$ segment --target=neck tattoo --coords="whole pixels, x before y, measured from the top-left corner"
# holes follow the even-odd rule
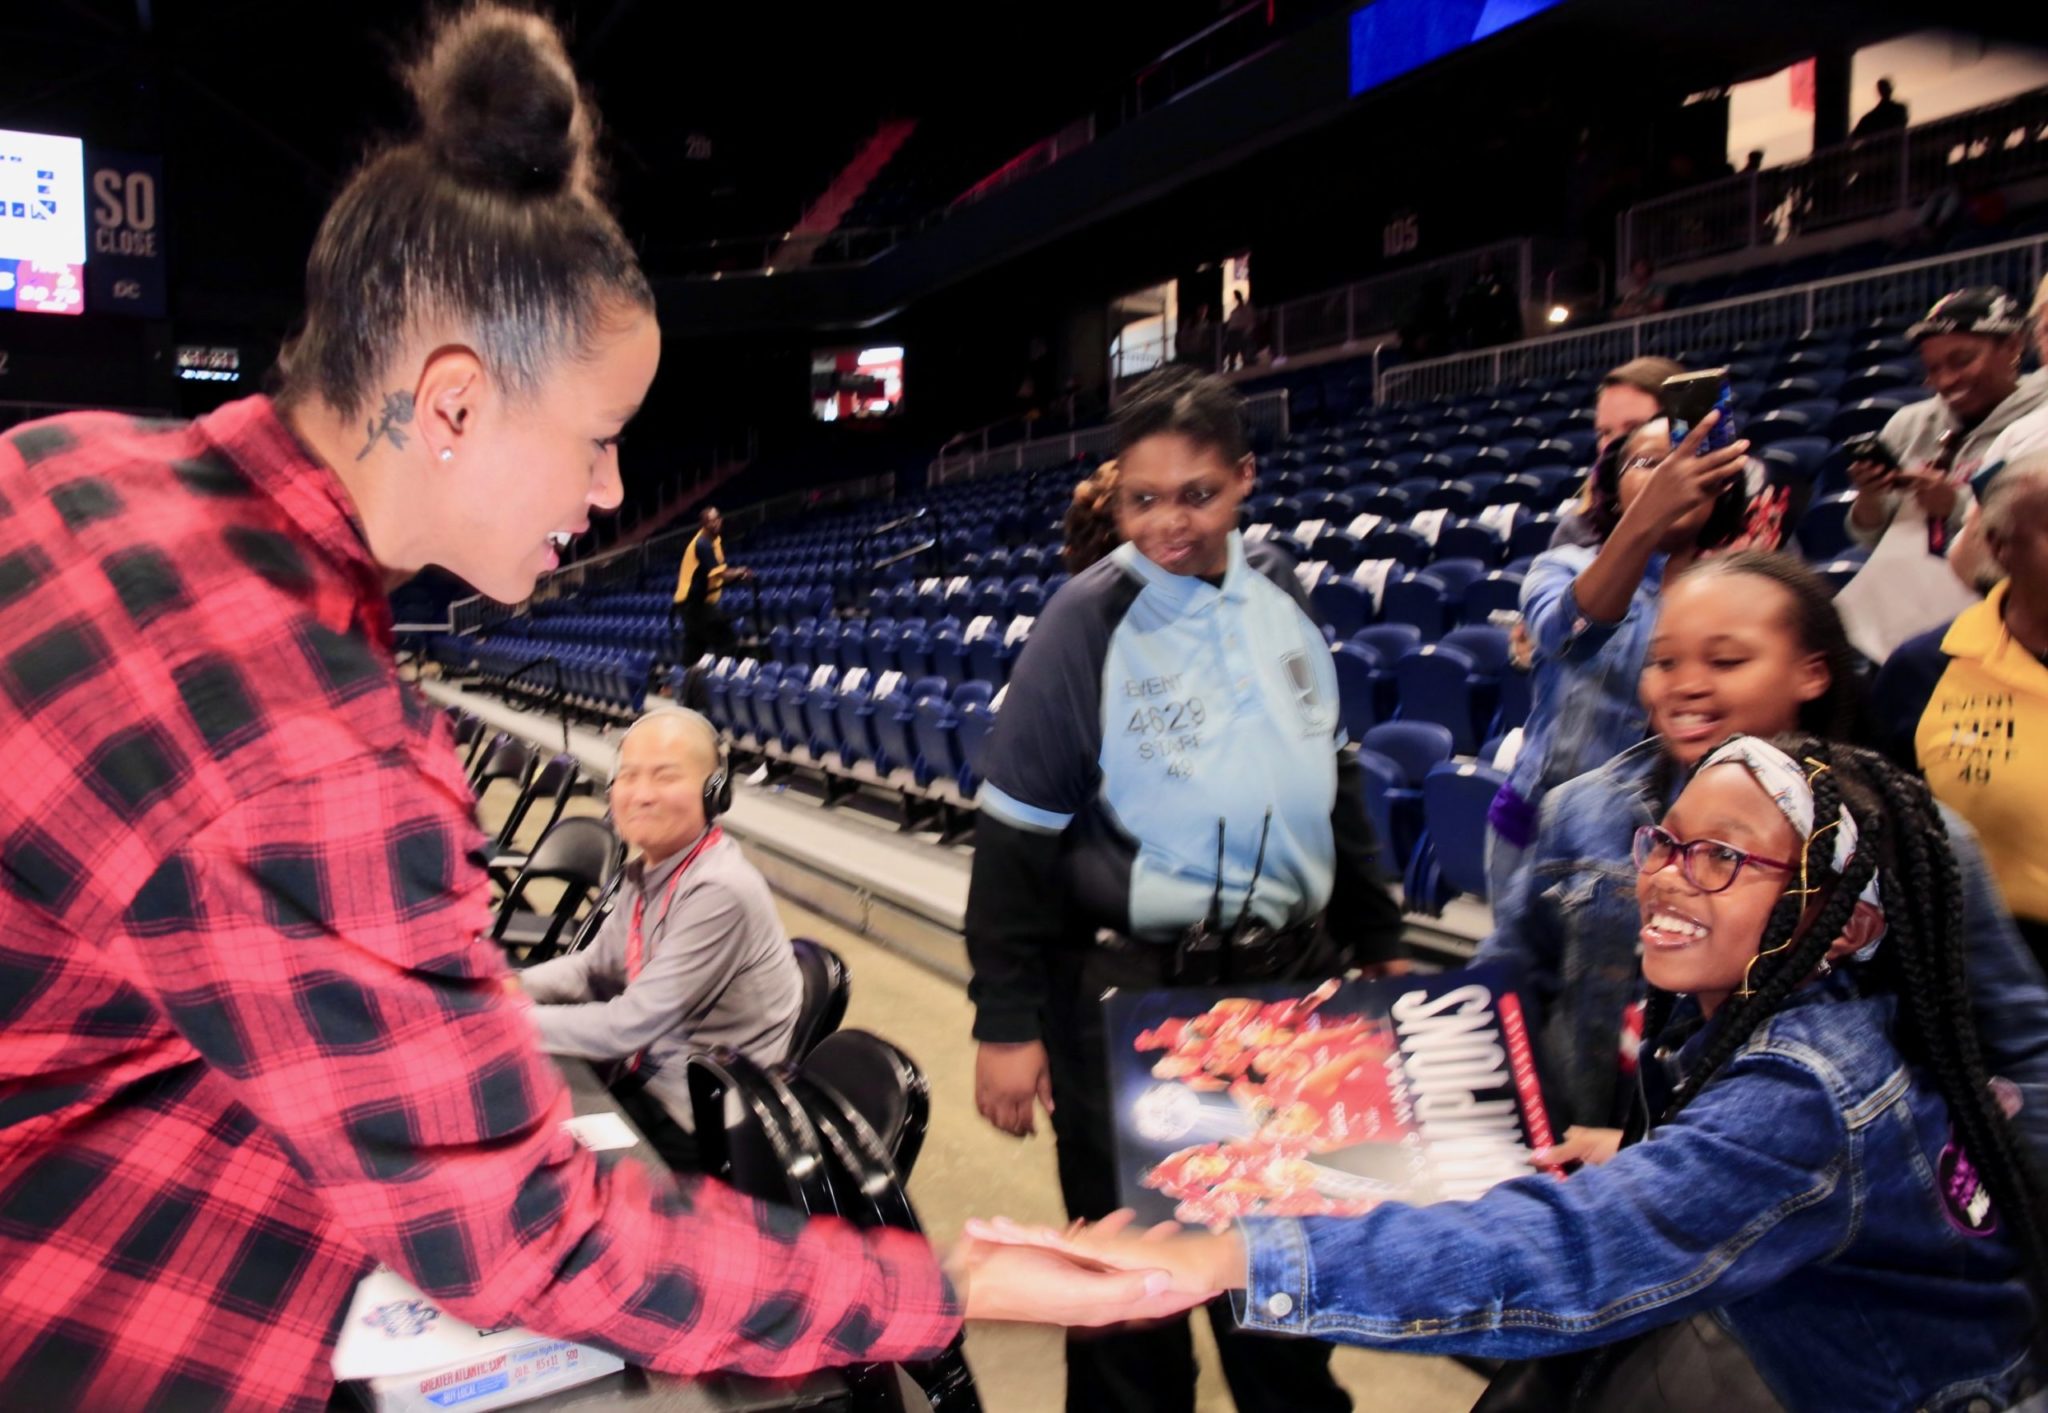
[[[395,449],[404,449],[407,439],[401,428],[412,421],[415,414],[414,394],[404,391],[397,391],[386,394],[380,415],[366,423],[368,440],[355,459],[359,462],[365,459],[380,439],[388,440]]]

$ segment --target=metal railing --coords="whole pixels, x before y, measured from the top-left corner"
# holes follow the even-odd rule
[[[1394,336],[1426,299],[1441,299],[1446,335],[1455,329],[1458,297],[1488,268],[1498,275],[1514,301],[1516,330],[1526,326],[1524,307],[1534,289],[1533,243],[1525,238],[1481,246],[1255,311],[1248,334],[1214,322],[1199,334],[1185,327],[1177,332],[1169,351],[1164,334],[1120,345],[1112,362],[1112,377],[1118,390],[1166,360],[1187,362],[1213,370],[1258,369],[1311,355],[1353,348],[1363,351]],[[1126,363],[1139,371],[1125,373]]]
[[[2023,178],[2048,176],[2048,87],[1920,125],[1828,148],[1798,162],[1730,177],[1635,205],[1619,217],[1617,270],[1626,272],[1640,258],[1658,267],[1787,242],[1796,237],[1950,200],[1960,203],[1971,190],[1989,190]]]
[[[984,450],[954,449],[964,444],[955,443],[929,465],[927,483],[933,488],[1007,472],[1040,470],[1074,461],[1085,463],[1106,459],[1114,448],[1114,428],[1102,425]],[[1270,443],[1285,439],[1291,432],[1289,393],[1284,388],[1252,394],[1245,399],[1247,425],[1255,439]]]
[[[1878,321],[1917,317],[1946,293],[1968,285],[1997,285],[2009,290],[2032,291],[2048,264],[2048,238],[2034,237],[1846,276],[1837,277],[1473,353],[1397,366],[1382,371],[1377,381],[1377,402],[1387,403],[1465,395],[1524,379],[1591,375],[1639,356],[1723,350],[1741,342],[1780,339],[1810,331],[1853,331]]]

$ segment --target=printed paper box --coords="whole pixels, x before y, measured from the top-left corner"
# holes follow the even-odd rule
[[[452,1409],[472,1413],[501,1408],[589,1381],[625,1367],[620,1357],[591,1347],[542,1336],[516,1326],[486,1333],[453,1318],[388,1269],[379,1268],[357,1286],[332,1364],[337,1380],[360,1381],[376,1413],[435,1413]]]
[[[1476,1197],[1499,1181],[1530,1173],[1529,1150],[1551,1142],[1521,1005],[1496,968],[1377,980],[1113,992],[1105,1001],[1121,1199],[1147,1223],[1170,1219],[1220,1229],[1242,1216],[1356,1216],[1387,1200],[1419,1203]]]

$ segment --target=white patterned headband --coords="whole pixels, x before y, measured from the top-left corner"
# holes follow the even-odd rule
[[[1760,737],[1736,736],[1714,750],[1700,763],[1699,770],[1722,764],[1742,764],[1765,790],[1808,847],[1821,832],[1834,831],[1832,865],[1837,875],[1845,872],[1859,841],[1858,829],[1846,808],[1840,809],[1834,822],[1817,826],[1813,778],[1828,767],[1813,761],[1808,769]],[[1876,870],[1858,900],[1882,911]],[[1865,960],[1874,952],[1879,938],[1874,938],[1854,955],[1856,960]],[[1802,877],[1801,887],[1809,886]]]

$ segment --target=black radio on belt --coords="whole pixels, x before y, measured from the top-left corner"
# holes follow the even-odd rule
[[[1171,979],[1176,984],[1205,985],[1270,974],[1284,951],[1293,949],[1303,929],[1293,927],[1280,932],[1250,913],[1261,872],[1272,819],[1270,808],[1264,816],[1252,877],[1236,920],[1225,930],[1222,923],[1222,898],[1226,843],[1226,821],[1219,818],[1215,880],[1208,916],[1185,929],[1175,946]]]

